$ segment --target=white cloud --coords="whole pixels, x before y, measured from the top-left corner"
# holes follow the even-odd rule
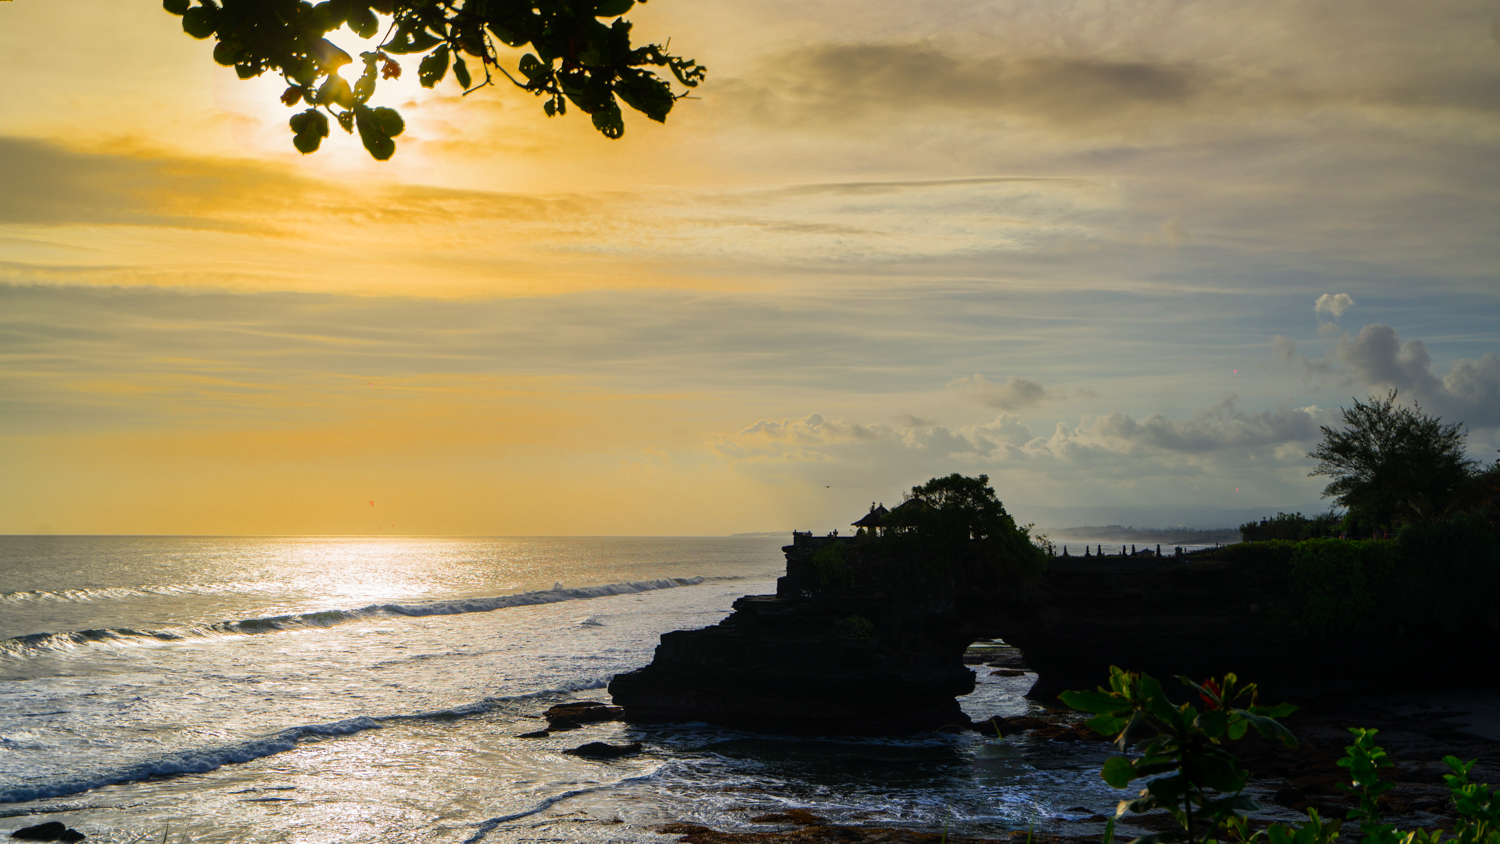
[[[848,471],[871,466],[899,478],[962,469],[997,471],[1009,468],[1044,472],[1054,480],[1095,476],[1122,479],[1199,474],[1249,462],[1272,468],[1294,466],[1305,474],[1306,452],[1332,415],[1316,406],[1299,408],[1284,404],[1270,410],[1244,411],[1234,395],[1211,406],[1195,409],[1187,419],[1171,419],[1156,413],[1139,420],[1124,412],[1086,418],[1075,428],[1060,422],[1049,435],[1035,436],[1016,414],[1002,414],[989,422],[953,429],[944,426],[906,427],[829,420],[816,412],[799,420],[761,421],[713,445],[719,455],[765,471],[780,472],[811,464]]]
[[[1275,337],[1272,351],[1311,381],[1329,377],[1337,378],[1341,385],[1356,385],[1369,389],[1396,389],[1405,397],[1448,419],[1482,427],[1500,424],[1500,356],[1489,352],[1474,360],[1461,359],[1453,363],[1446,375],[1439,376],[1434,370],[1431,355],[1421,340],[1400,341],[1395,329],[1382,323],[1364,326],[1357,336],[1342,335],[1326,357],[1313,361],[1297,352],[1295,341],[1287,337]]]
[[[1348,309],[1354,305],[1354,300],[1347,293],[1330,294],[1324,293],[1315,301],[1315,314],[1330,314],[1336,320],[1342,316]]]

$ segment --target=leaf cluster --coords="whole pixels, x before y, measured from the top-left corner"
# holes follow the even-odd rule
[[[184,31],[198,39],[215,38],[214,59],[246,79],[275,71],[289,83],[280,100],[289,107],[309,106],[290,120],[294,146],[305,154],[317,150],[328,133],[330,115],[349,134],[357,129],[364,146],[378,161],[390,158],[405,124],[396,110],[368,106],[381,80],[399,78],[403,69],[396,56],[419,56],[418,78],[423,87],[433,88],[451,73],[465,93],[492,84],[496,73],[543,100],[547,116],[565,114],[569,104],[592,117],[593,125],[608,138],[620,138],[625,130],[620,103],[663,123],[680,95],[654,68],[665,68],[681,85],[692,89],[704,80],[707,70],[694,61],[670,54],[664,45],[632,46],[630,23],[620,18],[636,0],[327,0],[316,4],[302,0],[164,0],[164,9],[181,17]],[[325,37],[344,26],[363,40],[379,36],[383,17],[390,21],[375,48],[360,54],[360,76],[351,84],[340,73],[356,60]],[[532,48],[519,59],[519,79],[500,65],[500,46],[516,49]],[[477,81],[468,61],[476,60],[483,80]]]
[[[1185,840],[1192,843],[1201,830],[1212,830],[1202,840],[1215,840],[1227,821],[1260,808],[1254,798],[1243,793],[1248,774],[1223,744],[1244,737],[1251,728],[1294,747],[1294,736],[1277,720],[1296,710],[1293,705],[1262,706],[1257,702],[1258,690],[1254,684],[1241,685],[1233,673],[1200,684],[1179,677],[1197,696],[1203,707],[1187,702],[1176,704],[1169,700],[1158,681],[1149,675],[1111,668],[1109,689],[1064,692],[1060,697],[1070,707],[1095,714],[1087,723],[1100,734],[1112,736],[1122,753],[1140,743],[1140,756],[1115,756],[1106,762],[1100,774],[1113,787],[1122,789],[1138,779],[1149,780],[1136,799],[1120,803],[1116,814],[1166,809],[1181,826],[1182,832],[1164,832],[1138,839],[1139,844]]]
[[[1179,677],[1206,706],[1171,703],[1153,677],[1111,667],[1110,688],[1092,692],[1068,691],[1059,696],[1070,707],[1095,714],[1087,723],[1102,734],[1114,736],[1116,745],[1125,752],[1145,737],[1138,757],[1118,756],[1105,761],[1100,776],[1117,789],[1141,778],[1150,780],[1137,799],[1121,802],[1106,828],[1102,844],[1114,844],[1115,821],[1126,813],[1166,808],[1181,829],[1136,838],[1131,844],[1184,841],[1208,844],[1333,844],[1340,835],[1342,820],[1321,818],[1316,809],[1308,808],[1306,822],[1294,825],[1276,823],[1254,831],[1245,813],[1261,808],[1244,790],[1246,773],[1222,743],[1244,737],[1251,726],[1264,735],[1295,747],[1295,740],[1279,720],[1297,709],[1289,704],[1271,707],[1257,705],[1255,684],[1240,685],[1234,674],[1200,684]],[[1471,783],[1468,776],[1474,764],[1447,755],[1443,760],[1453,773],[1443,776],[1460,821],[1452,831],[1400,830],[1384,821],[1379,805],[1381,796],[1395,786],[1380,775],[1393,765],[1374,741],[1378,730],[1353,728],[1354,742],[1337,764],[1348,772],[1351,783],[1337,786],[1359,800],[1345,818],[1359,823],[1362,844],[1500,844],[1500,795],[1488,785]]]

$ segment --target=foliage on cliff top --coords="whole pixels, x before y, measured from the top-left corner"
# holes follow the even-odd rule
[[[1047,555],[1031,541],[1028,526],[1019,526],[1000,501],[985,474],[970,478],[956,473],[913,487],[905,502],[881,518],[882,535],[870,539],[862,545],[861,556],[873,563],[872,570],[881,578],[916,582],[922,579],[969,591],[965,598],[984,596],[986,600],[1003,600],[1027,593],[1046,569]]]
[[[1394,540],[1363,540],[1319,539],[1242,543],[1221,548],[1196,560],[1225,563],[1284,579],[1299,605],[1292,617],[1280,620],[1311,636],[1354,635],[1378,640],[1390,637],[1432,637],[1436,642],[1453,632],[1485,633],[1500,625],[1500,536],[1479,516],[1464,513],[1445,520],[1409,524],[1401,529]]]

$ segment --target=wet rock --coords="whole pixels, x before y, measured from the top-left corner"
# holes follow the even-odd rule
[[[74,829],[67,827],[61,822],[54,821],[15,830],[11,835],[12,839],[32,841],[63,842],[67,844],[84,840],[86,836]]]
[[[602,742],[591,742],[581,746],[563,751],[564,754],[593,759],[609,759],[638,754],[642,749],[642,745],[638,742],[625,745],[612,745]]]
[[[800,825],[818,825],[828,823],[825,819],[805,809],[792,809],[781,812],[766,814],[751,818],[751,822],[767,824],[776,823],[788,823]]]
[[[550,737],[550,731],[545,729],[519,734],[515,737],[528,739],[545,738]]]
[[[1027,673],[1023,670],[1006,668],[992,671],[990,676],[1011,677],[1018,677],[1023,676]]]
[[[553,706],[544,713],[544,717],[550,724],[565,723],[573,725],[563,729],[571,729],[583,724],[619,720],[623,714],[623,708],[594,701],[578,701]]]
[[[672,835],[694,835],[715,832],[710,827],[684,822],[675,822],[662,825],[655,828],[658,833]]]

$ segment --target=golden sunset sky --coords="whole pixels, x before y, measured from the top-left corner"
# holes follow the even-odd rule
[[[1494,459],[1500,422],[1500,4],[1449,0],[934,0],[930,2],[655,0],[630,12],[637,40],[663,40],[709,67],[709,80],[661,126],[628,111],[626,137],[607,141],[580,114],[547,120],[537,100],[507,85],[461,97],[454,81],[425,92],[412,68],[378,96],[407,118],[395,158],[378,163],[339,131],[311,157],[293,151],[277,79],[239,81],[154,0],[9,0],[0,18],[0,533],[389,534],[701,534],[839,527],[935,474],[986,472],[1012,513],[1040,524],[1235,525],[1251,514],[1324,509],[1306,453],[1352,398],[1392,389],[1470,430],[1474,457]]]

